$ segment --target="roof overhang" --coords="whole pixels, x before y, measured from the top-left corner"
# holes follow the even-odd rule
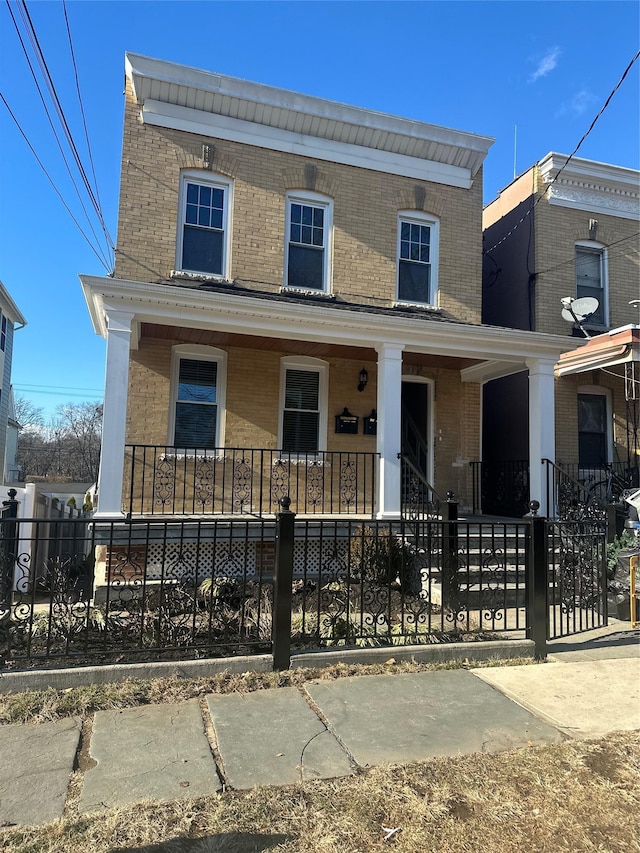
[[[573,350],[563,353],[556,365],[555,372],[558,377],[577,374],[595,369],[608,367],[633,361],[640,362],[640,326],[634,325],[629,325],[592,338],[584,344]]]
[[[1,281],[0,282],[0,309],[5,316],[14,324],[19,324],[20,327],[24,327],[27,323],[27,321],[24,317]]]
[[[462,381],[478,382],[524,370],[532,360],[548,362],[552,367],[566,347],[566,338],[562,336],[431,319],[427,315],[409,316],[391,311],[379,312],[367,311],[365,306],[358,306],[358,310],[313,304],[312,311],[307,301],[283,302],[255,296],[248,293],[214,292],[194,288],[81,275],[80,279],[95,332],[106,339],[109,313],[131,314],[135,342],[141,323],[151,323],[228,332],[234,334],[370,348],[374,349],[383,344],[396,345],[408,353],[425,353],[453,358],[478,360],[484,363],[461,370]]]
[[[125,68],[144,122],[302,155],[469,188],[492,143],[492,138],[390,115],[131,53],[126,53]]]

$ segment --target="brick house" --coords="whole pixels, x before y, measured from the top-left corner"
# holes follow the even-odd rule
[[[553,367],[566,345],[566,329],[560,322],[542,333],[486,324],[481,317],[482,163],[493,140],[127,53],[123,153],[115,272],[109,277],[80,276],[95,331],[107,339],[104,424],[98,514],[170,515],[272,513],[285,493],[298,513],[353,513],[391,519],[399,517],[408,481],[428,484],[441,494],[452,489],[467,509],[472,503],[471,461],[479,458],[482,382],[527,370],[536,404],[527,413],[530,458],[554,457],[553,433],[548,424],[554,401]],[[544,500],[537,468],[531,494]]]
[[[562,318],[562,298],[596,297],[599,308],[583,323],[588,335],[609,338],[618,328],[638,327],[640,288],[639,272],[640,172],[632,169],[550,153],[506,187],[484,210],[483,322],[565,336],[567,353],[588,343],[577,325]],[[610,464],[636,470],[640,460],[640,437],[638,415],[638,362],[634,365],[631,351],[611,356],[611,348],[600,341],[595,348],[603,356],[599,360],[563,359],[555,374],[555,460],[566,470],[588,482]],[[483,460],[488,466],[531,459],[527,442],[527,374],[521,373],[486,384],[483,390]]]

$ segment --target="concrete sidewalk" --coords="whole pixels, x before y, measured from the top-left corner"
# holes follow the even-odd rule
[[[132,804],[145,799],[172,800],[210,794],[228,787],[241,790],[260,785],[284,785],[312,779],[342,777],[374,765],[403,763],[435,756],[493,752],[559,741],[567,737],[592,737],[623,729],[640,729],[640,630],[630,631],[628,623],[614,623],[607,628],[551,644],[549,662],[538,665],[356,677],[307,683],[303,688],[283,688],[244,694],[211,695],[179,704],[150,706],[95,713],[89,744],[83,744],[84,770],[79,808],[85,812]],[[0,726],[0,748],[5,759],[0,768],[0,824],[41,824],[62,815],[69,781],[80,742],[80,720],[63,720],[39,725]]]

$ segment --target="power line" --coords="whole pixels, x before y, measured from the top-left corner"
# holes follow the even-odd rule
[[[26,0],[20,0],[19,7],[24,21],[41,70],[43,74],[66,138],[76,163],[77,167],[102,228],[104,234],[110,247],[113,248],[113,244],[103,218],[101,209],[96,199],[87,176],[61,104],[51,75],[26,4]]]
[[[548,184],[535,202],[523,215],[520,219],[507,234],[502,237],[498,242],[489,249],[482,253],[487,255],[500,245],[524,222],[527,217],[531,215],[537,206],[545,197],[548,192],[580,148],[591,132],[597,122],[604,112],[634,64],[640,57],[640,51],[638,51],[629,63],[619,80],[610,93],[602,107],[590,124],[587,130],[583,135],[580,140],[557,173]]]
[[[11,109],[3,94],[0,91],[0,97],[15,124],[40,167],[49,181],[64,207],[90,248],[94,253],[101,264],[102,264],[109,273],[110,271],[109,265],[98,252],[67,204],[62,194],[54,182],[19,123]]]
[[[67,203],[27,136],[18,119],[10,107],[6,98],[0,92],[0,97],[30,150],[74,223],[87,243],[107,272],[111,271],[113,264],[104,254],[73,175],[42,91],[17,21],[13,13],[10,2],[6,0],[6,4],[21,47],[60,154],[94,240],[92,242]],[[36,53],[43,75],[47,81],[50,94],[57,106],[58,117],[64,128],[68,144],[75,153],[77,165],[95,209],[96,204],[74,144],[50,75],[39,46],[33,25],[23,2],[24,10],[18,5],[33,48]],[[109,253],[113,246],[100,210],[96,210],[109,244]]]
[[[640,232],[636,232],[620,239],[607,244],[598,244],[600,248],[609,249],[634,238],[640,236]],[[538,272],[537,276],[552,272],[567,265],[575,263],[575,256],[570,259],[562,262],[554,266]]]

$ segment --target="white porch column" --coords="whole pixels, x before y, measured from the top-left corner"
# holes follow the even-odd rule
[[[98,481],[98,516],[122,515],[122,496],[129,362],[130,340],[134,315],[105,308],[107,319],[107,338],[105,388],[100,466]]]
[[[376,345],[378,355],[377,394],[377,450],[380,455],[380,473],[378,491],[378,518],[399,518],[401,506],[401,467],[398,455],[401,450],[401,399],[402,377],[402,356],[403,346],[387,344]]]
[[[539,514],[546,517],[551,509],[547,504],[545,469],[541,460],[545,458],[555,462],[555,407],[554,384],[554,362],[549,360],[533,359],[527,361],[529,372],[529,435],[530,499],[539,501],[540,507]]]

